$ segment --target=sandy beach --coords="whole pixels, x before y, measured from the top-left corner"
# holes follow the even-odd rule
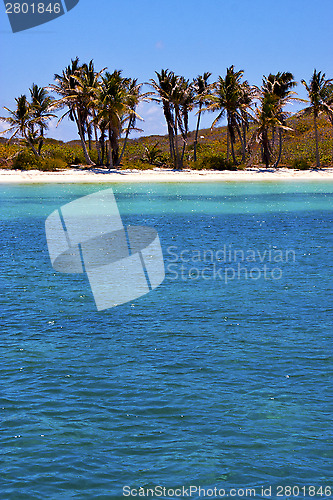
[[[190,170],[176,171],[156,168],[151,170],[106,170],[98,168],[92,169],[71,169],[55,172],[44,172],[35,170],[25,171],[0,169],[0,183],[102,183],[135,182],[221,182],[248,181],[254,182],[259,181],[315,181],[322,180],[333,181],[333,168],[326,168],[318,170],[313,170],[301,171],[283,168],[274,170],[273,169],[250,168],[243,171],[216,171],[206,170],[196,171]]]

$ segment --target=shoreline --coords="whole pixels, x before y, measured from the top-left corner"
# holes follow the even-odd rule
[[[100,168],[88,169],[71,169],[55,172],[46,172],[35,170],[24,171],[0,169],[0,184],[13,184],[24,183],[28,184],[39,183],[94,183],[149,182],[231,182],[241,181],[244,182],[249,181],[253,182],[260,181],[313,181],[324,180],[333,181],[333,168],[325,168],[318,170],[306,170],[302,171],[298,170],[283,168],[277,169],[268,169],[256,167],[252,167],[245,170],[237,171],[220,171],[204,170],[198,171],[185,169],[181,171],[175,171],[171,169],[164,169],[156,168],[149,170],[105,170]]]

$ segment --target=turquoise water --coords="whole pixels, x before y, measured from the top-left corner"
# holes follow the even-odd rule
[[[332,486],[332,235],[333,183],[275,183],[133,184],[0,186],[2,258],[0,262],[1,352],[1,455],[0,500],[61,499],[121,499],[124,485],[134,489],[160,486],[172,489],[193,485],[208,489],[255,488],[257,498],[264,498],[260,488],[272,486],[272,498],[294,498],[287,495],[277,496],[278,485],[303,487],[298,498],[314,498],[309,487]],[[159,288],[135,301],[103,312],[97,312],[85,276],[57,274],[50,265],[44,231],[45,218],[54,210],[74,199],[112,186],[125,224],[152,225],[158,232],[165,257],[166,279]],[[162,498],[177,498],[168,490]]]

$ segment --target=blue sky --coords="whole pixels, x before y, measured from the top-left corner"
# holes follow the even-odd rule
[[[333,15],[333,0],[277,0],[167,0],[123,0],[119,2],[111,0],[80,0],[79,4],[64,16],[39,27],[13,34],[5,10],[4,3],[0,3],[0,39],[1,43],[0,60],[0,106],[15,107],[14,98],[27,91],[33,82],[43,86],[52,83],[54,73],[58,73],[77,55],[83,63],[93,58],[97,69],[107,66],[109,70],[122,69],[124,76],[136,77],[143,83],[154,77],[154,71],[165,67],[190,79],[206,71],[212,72],[212,81],[225,72],[226,67],[234,64],[237,69],[244,69],[246,79],[252,84],[260,85],[262,76],[279,71],[292,71],[297,81],[303,78],[309,80],[314,68],[321,70],[329,77],[333,77],[333,61],[332,57],[333,37],[332,21]],[[141,105],[139,112],[146,121],[140,125],[146,134],[162,134],[166,131],[161,110],[155,103]],[[75,127],[66,119],[56,130],[54,122],[48,135],[65,140],[78,138]],[[207,113],[202,123],[206,128],[212,124],[213,116]],[[302,98],[306,96],[300,84],[297,90]],[[194,129],[194,115],[190,123]]]

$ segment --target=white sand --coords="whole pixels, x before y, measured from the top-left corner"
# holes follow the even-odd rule
[[[221,171],[223,172],[205,170],[199,171],[193,171],[189,170],[177,171],[156,168],[152,170],[114,170],[110,171],[98,168],[88,170],[82,169],[70,169],[57,172],[25,171],[0,169],[0,183],[108,183],[131,182],[193,182],[226,181],[230,182],[239,181],[289,181],[293,180],[300,181],[311,181],[326,180],[333,181],[333,168],[326,168],[318,170],[313,170],[301,171],[283,168],[275,170],[273,169],[251,168],[244,171]]]

